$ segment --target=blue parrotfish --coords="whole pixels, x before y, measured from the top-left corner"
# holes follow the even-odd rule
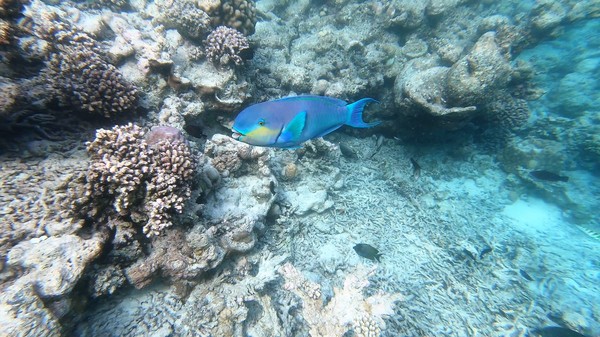
[[[367,128],[379,125],[379,121],[365,123],[362,118],[363,109],[368,102],[378,102],[371,98],[364,98],[350,104],[342,100],[329,97],[308,95],[303,95],[283,98],[251,105],[240,112],[233,124],[233,138],[251,145],[268,147],[291,148],[298,148],[305,141],[327,135],[344,125],[348,125],[357,128]]]

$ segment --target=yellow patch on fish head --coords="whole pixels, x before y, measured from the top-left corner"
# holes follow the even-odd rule
[[[280,133],[280,129],[273,129],[266,126],[264,122],[259,121],[255,127],[244,135],[241,136],[239,140],[247,143],[253,145],[258,145],[262,146],[275,144],[276,140]]]

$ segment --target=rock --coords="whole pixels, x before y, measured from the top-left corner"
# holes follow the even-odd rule
[[[62,336],[60,324],[57,317],[48,309],[36,292],[33,284],[25,284],[18,282],[3,289],[0,298],[0,334],[3,336],[25,336],[48,337],[57,337]]]
[[[416,59],[409,61],[401,73],[397,78],[394,86],[396,103],[400,105],[405,105],[407,104],[418,107],[420,111],[424,111],[435,117],[457,117],[457,119],[465,119],[475,113],[475,106],[452,106],[447,91],[447,78],[450,68],[447,67],[435,66],[436,62],[430,59]]]
[[[20,242],[9,251],[7,259],[7,267],[23,270],[24,274],[18,281],[30,284],[36,288],[38,294],[44,298],[59,297],[68,295],[82,275],[87,265],[101,253],[107,235],[101,233],[89,239],[85,240],[75,235],[35,239]]]
[[[468,106],[477,104],[486,101],[489,94],[499,88],[505,88],[510,80],[512,71],[511,65],[504,56],[500,47],[496,42],[494,32],[487,32],[481,36],[470,52],[464,57],[452,66],[448,73],[447,82],[447,98],[449,103],[456,106]]]
[[[463,0],[430,0],[427,5],[426,10],[426,15],[436,17],[446,13],[465,1]]]
[[[531,20],[532,28],[539,33],[547,32],[557,27],[567,16],[567,7],[561,3],[551,0],[538,0],[535,4],[531,12],[532,18]]]
[[[311,190],[307,185],[300,185],[295,190],[285,191],[284,194],[286,199],[295,209],[295,213],[299,215],[303,215],[311,211],[320,213],[332,207],[334,202],[328,199],[328,193],[324,190]]]

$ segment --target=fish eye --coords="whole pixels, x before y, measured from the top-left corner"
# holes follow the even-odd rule
[[[260,119],[258,122],[258,123],[260,126],[264,126],[265,124],[265,120],[264,119]]]

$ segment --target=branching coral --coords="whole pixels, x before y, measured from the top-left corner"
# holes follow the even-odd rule
[[[77,28],[68,20],[61,17],[66,14],[53,7],[47,6],[40,2],[36,1],[27,6],[23,13],[25,17],[19,23],[19,29],[31,36],[19,39],[21,57],[34,61],[46,60],[46,64],[32,85],[34,90],[30,100],[45,103],[47,107],[56,108],[57,103],[62,108],[110,117],[133,111],[137,105],[138,92],[134,85],[127,81],[116,67],[109,63],[98,42],[90,35]]]
[[[240,65],[243,63],[243,59],[240,55],[241,52],[249,48],[249,44],[247,38],[237,30],[223,26],[219,26],[207,37],[206,44],[206,48],[205,52],[208,58],[223,65],[233,62],[236,65]]]
[[[112,65],[108,63],[92,50],[81,46],[62,46],[60,52],[53,53],[43,74],[50,87],[51,96],[57,97],[62,106],[74,107],[86,112],[107,117],[116,116],[132,110],[137,106],[137,91],[135,87],[124,79],[121,73]]]
[[[402,295],[381,293],[365,298],[361,292],[369,285],[368,278],[374,271],[360,268],[345,278],[343,288],[334,288],[334,296],[324,306],[319,285],[306,279],[292,264],[286,263],[279,270],[285,280],[284,288],[302,298],[303,307],[302,314],[310,329],[310,336],[342,336],[353,329],[356,336],[366,337],[371,336],[379,336],[380,331],[385,329],[384,317],[393,314],[394,303],[403,299]]]
[[[190,183],[195,171],[195,162],[189,147],[178,130],[168,127],[158,127],[149,132],[146,140],[141,128],[132,124],[117,126],[110,130],[97,130],[96,139],[87,145],[91,160],[87,175],[87,193],[91,203],[97,206],[90,214],[94,216],[101,210],[105,200],[109,200],[113,209],[121,216],[130,216],[136,222],[144,222],[143,232],[148,236],[158,235],[172,224],[172,214],[182,212],[184,202],[190,195]]]

